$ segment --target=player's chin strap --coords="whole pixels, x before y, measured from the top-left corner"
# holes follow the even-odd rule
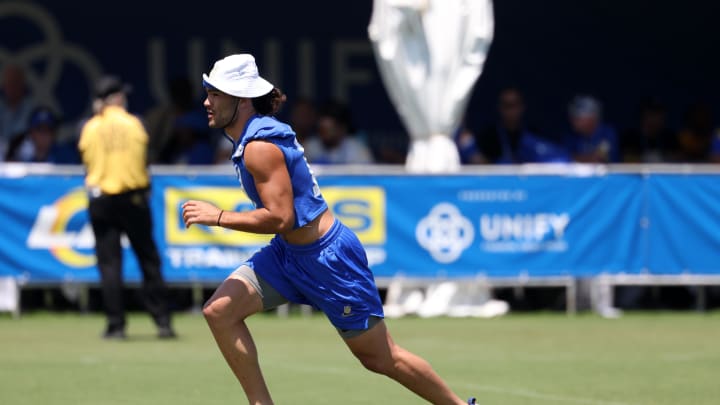
[[[235,121],[237,113],[239,101],[240,101],[240,98],[236,97],[235,96],[236,102],[234,107],[234,111],[233,115],[226,125],[225,125],[221,127],[223,130],[233,123]],[[228,135],[226,131],[223,131],[223,135],[224,135],[226,139],[232,143],[233,147],[232,153],[230,154],[229,159],[232,159],[232,156],[235,152],[237,146],[234,139]]]
[[[237,114],[239,102],[240,102],[240,98],[239,97],[235,97],[235,101],[234,110],[233,114],[229,121],[224,125],[220,126],[223,130],[224,129],[231,125],[235,122]]]

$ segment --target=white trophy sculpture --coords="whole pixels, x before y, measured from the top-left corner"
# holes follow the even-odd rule
[[[470,96],[470,92],[482,71],[493,35],[494,21],[491,0],[374,0],[372,18],[368,29],[381,75],[388,93],[411,137],[411,143],[406,163],[408,170],[416,172],[447,172],[460,170],[459,156],[451,135],[460,124]]]

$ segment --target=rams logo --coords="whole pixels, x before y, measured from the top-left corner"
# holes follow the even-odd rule
[[[86,212],[88,201],[85,190],[80,187],[71,191],[49,205],[41,207],[27,239],[28,247],[34,249],[47,249],[60,262],[70,267],[83,268],[95,265],[96,261],[93,250],[94,246],[94,237]]]

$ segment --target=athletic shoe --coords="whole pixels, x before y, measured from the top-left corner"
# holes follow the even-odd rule
[[[477,404],[476,398],[475,397],[471,397],[472,398],[469,398],[467,403],[469,404],[467,405],[473,405]]]
[[[124,330],[122,329],[111,329],[109,328],[103,333],[102,338],[108,340],[125,340],[127,337]]]
[[[177,338],[177,335],[173,329],[169,326],[160,326],[162,327],[158,327],[158,332],[157,337],[161,339],[173,339]]]

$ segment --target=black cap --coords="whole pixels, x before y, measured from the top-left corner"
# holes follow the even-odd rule
[[[129,85],[124,83],[116,76],[103,76],[97,81],[95,88],[95,96],[99,98],[104,98],[112,94],[120,92],[129,93],[133,88]]]

